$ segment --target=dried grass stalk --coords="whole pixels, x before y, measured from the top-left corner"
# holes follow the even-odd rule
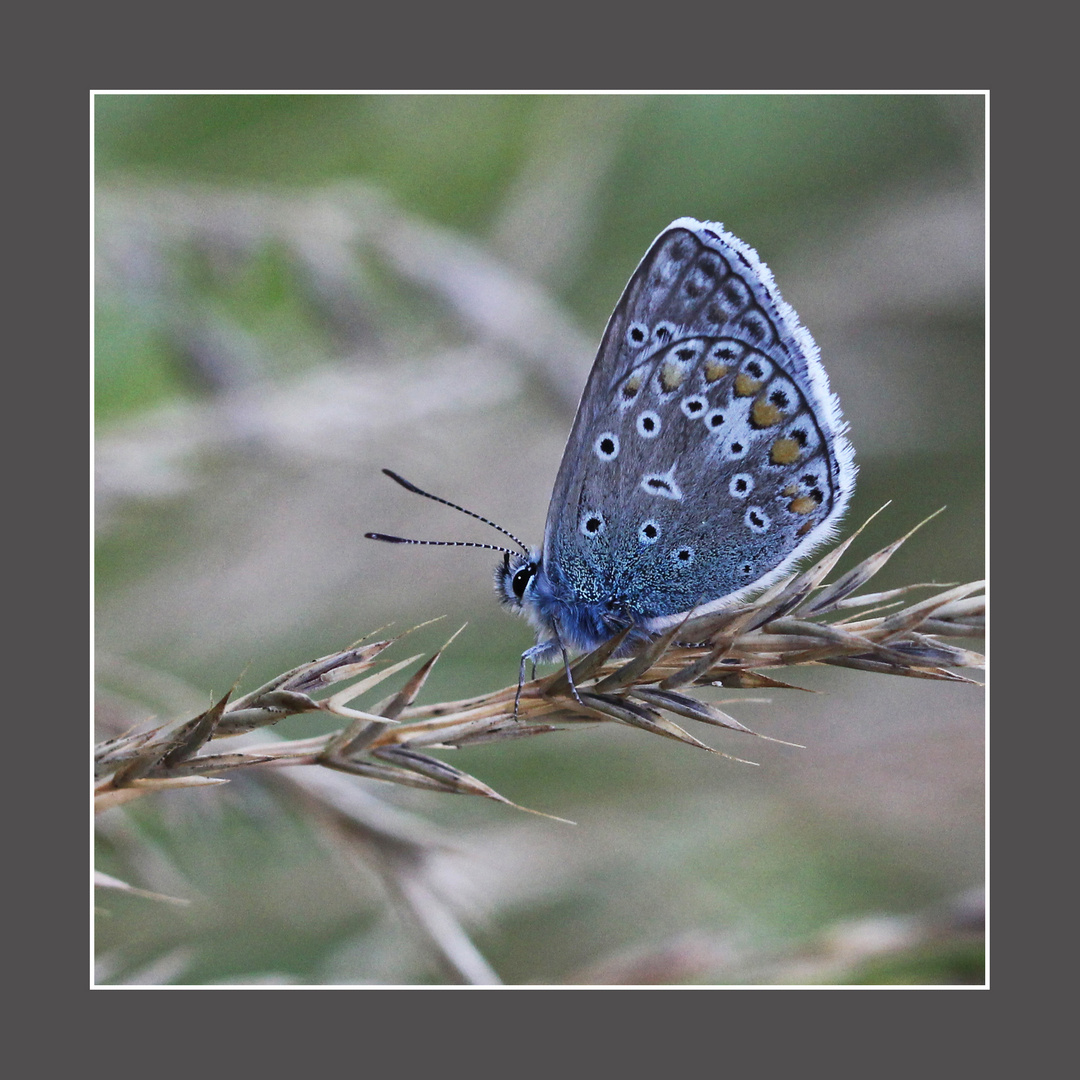
[[[984,626],[983,581],[941,589],[926,599],[885,613],[920,585],[857,596],[907,536],[862,561],[831,585],[822,585],[853,537],[806,569],[773,587],[755,601],[702,617],[692,616],[625,659],[611,660],[621,635],[573,662],[571,687],[565,668],[519,687],[515,685],[463,701],[421,705],[414,703],[443,649],[433,655],[389,697],[366,712],[350,704],[418,660],[419,655],[387,665],[382,655],[398,638],[366,642],[300,666],[231,702],[231,692],[194,719],[129,733],[97,746],[95,804],[98,811],[158,789],[220,782],[219,774],[242,768],[311,765],[444,793],[477,795],[503,802],[510,802],[480,780],[430,755],[430,750],[546,734],[584,723],[617,722],[717,753],[670,717],[756,734],[718,708],[689,695],[684,688],[699,686],[742,688],[791,686],[764,673],[767,669],[820,663],[930,680],[973,682],[955,669],[981,668],[983,656],[947,642],[946,638],[979,638]],[[327,736],[249,746],[228,754],[210,748],[222,739],[273,725],[286,716],[323,711],[348,723]],[[822,616],[839,613],[841,617],[826,623]]]

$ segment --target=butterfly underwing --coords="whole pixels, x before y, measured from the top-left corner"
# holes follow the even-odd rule
[[[813,339],[781,296],[771,273],[755,251],[717,223],[679,218],[658,235],[634,273],[610,318],[580,402],[551,496],[542,548],[506,555],[496,570],[497,591],[504,602],[527,617],[538,631],[537,643],[525,656],[534,661],[554,658],[560,649],[589,650],[624,628],[633,628],[624,649],[682,619],[690,609],[700,614],[733,604],[779,579],[798,561],[833,534],[854,489],[855,464],[845,425]]]

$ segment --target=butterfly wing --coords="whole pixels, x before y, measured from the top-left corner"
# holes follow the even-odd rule
[[[682,217],[659,234],[632,277],[610,319],[581,400],[558,473],[547,518],[542,560],[552,597],[572,613],[575,606],[600,605],[652,630],[690,609],[718,608],[776,580],[833,531],[853,491],[855,466],[838,405],[810,335],[780,295],[772,275],[753,249],[718,225]]]

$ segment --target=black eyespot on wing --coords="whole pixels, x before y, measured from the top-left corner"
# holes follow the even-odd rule
[[[679,238],[672,243],[670,251],[676,261],[684,261],[692,254],[692,248],[690,242],[687,238]]]
[[[636,421],[636,428],[639,434],[646,438],[654,438],[660,429],[660,418],[656,413],[650,410],[646,410],[639,414]]]
[[[705,255],[699,259],[697,265],[700,272],[709,279],[715,280],[721,276],[723,272],[722,266],[718,257],[711,255]]]
[[[747,302],[748,298],[748,293],[745,286],[738,279],[734,279],[727,282],[721,290],[721,295],[731,308],[735,310],[741,310]]]
[[[751,342],[759,344],[765,341],[769,336],[768,325],[762,316],[756,311],[747,312],[741,321],[741,326],[744,334]]]
[[[756,533],[764,533],[771,527],[771,520],[767,514],[759,507],[751,506],[747,510],[744,516],[744,522],[749,529]]]

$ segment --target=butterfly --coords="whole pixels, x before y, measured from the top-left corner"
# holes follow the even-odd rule
[[[536,644],[522,655],[522,666],[594,648],[623,630],[622,654],[688,616],[724,609],[775,582],[834,533],[853,492],[856,466],[837,398],[832,392],[814,340],[781,296],[771,272],[754,249],[718,224],[682,217],[659,233],[633,274],[610,318],[580,401],[553,488],[541,547],[531,548],[492,522],[385,472],[404,486],[495,526],[521,550],[484,545],[504,552],[494,577],[501,602],[527,618],[537,631]],[[444,543],[368,533],[369,538],[394,542]]]

